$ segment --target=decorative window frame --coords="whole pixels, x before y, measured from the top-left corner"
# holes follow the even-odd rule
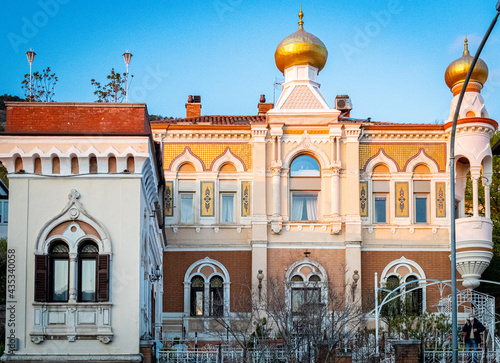
[[[404,283],[408,277],[413,276],[419,279],[426,279],[425,273],[421,266],[413,260],[407,259],[403,256],[399,259],[395,260],[391,262],[386,266],[382,272],[381,277],[380,283],[382,286],[386,284],[388,277],[395,276]],[[426,291],[426,281],[419,281],[418,285],[422,290],[422,314],[427,310]],[[402,267],[407,268],[408,272],[403,275],[398,272],[398,269]]]
[[[231,283],[229,273],[223,264],[206,256],[205,258],[197,261],[192,264],[185,273],[184,282],[184,317],[190,317],[191,307],[191,281],[193,277],[200,276],[204,281],[204,318],[209,318],[210,290],[210,281],[212,277],[217,276],[221,277],[223,280],[224,290],[224,311],[223,316],[229,316],[230,312],[230,285]],[[208,267],[212,269],[212,272],[207,276],[201,271],[204,267]],[[199,317],[191,317],[194,318],[201,318]]]

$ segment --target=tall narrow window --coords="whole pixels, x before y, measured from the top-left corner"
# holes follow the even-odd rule
[[[180,215],[180,222],[183,223],[193,223],[194,221],[194,212],[193,193],[181,193],[180,196],[180,202],[181,206]]]
[[[204,316],[204,280],[201,276],[196,276],[192,278],[191,283],[191,316]]]
[[[406,283],[408,283],[405,290],[409,292],[405,294],[405,305],[407,314],[420,315],[422,312],[422,301],[423,303],[422,291],[417,281],[417,277],[413,276],[408,276],[406,279]]]
[[[84,242],[79,249],[79,257],[78,262],[79,266],[78,297],[78,301],[97,301],[97,293],[96,289],[97,285],[97,266],[98,248],[96,244],[92,242]]]
[[[426,180],[416,180],[413,182],[414,202],[414,208],[415,218],[414,216],[415,223],[429,223],[429,209],[430,181]],[[422,170],[422,167],[424,167],[428,170],[429,169],[425,166],[422,165],[414,169],[416,174],[418,170]]]
[[[387,223],[387,195],[383,194],[375,194],[374,198],[375,218],[375,223]]]
[[[8,223],[8,201],[6,200],[2,201],[0,201],[0,223]]]
[[[64,242],[55,242],[51,248],[49,253],[50,257],[50,274],[49,278],[50,286],[50,300],[55,302],[62,301],[68,301],[69,280],[68,276],[69,270],[69,248]]]
[[[210,305],[211,315],[215,317],[219,317],[223,316],[224,312],[224,301],[223,282],[222,278],[218,276],[214,276],[210,281]]]
[[[234,194],[222,194],[221,197],[221,206],[222,204],[221,213],[221,223],[233,223],[234,221]]]
[[[318,204],[318,195],[321,188],[320,168],[318,163],[313,157],[306,155],[301,155],[292,162],[290,170],[291,210],[291,220],[296,221],[314,221],[319,219]]]

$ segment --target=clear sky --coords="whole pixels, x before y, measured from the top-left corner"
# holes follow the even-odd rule
[[[129,72],[135,75],[130,87],[129,102],[147,102],[149,114],[179,117],[185,116],[185,103],[189,94],[202,95],[202,114],[255,115],[260,94],[265,94],[268,101],[273,101],[273,81],[284,79],[274,63],[274,51],[282,39],[296,31],[300,1],[220,0],[178,0],[134,1],[20,0],[3,2],[0,27],[0,94],[23,95],[21,83],[29,68],[25,53],[31,47],[37,53],[33,65],[34,72],[50,66],[59,78],[54,99],[63,102],[92,102],[96,99],[89,79],[104,81],[111,68],[124,73],[125,65],[121,55],[128,49],[133,55]],[[452,95],[444,81],[444,73],[449,63],[462,55],[464,35],[468,33],[471,55],[475,52],[495,13],[496,0],[390,0],[324,1],[302,0],[305,30],[319,37],[325,44],[329,52],[328,60],[318,79],[324,96],[332,108],[336,94],[349,94],[353,104],[352,117],[392,122],[433,123],[447,119]],[[491,118],[500,119],[500,23],[495,29],[481,56],[491,70],[483,94]]]

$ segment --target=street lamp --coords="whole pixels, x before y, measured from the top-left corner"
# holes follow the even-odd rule
[[[28,61],[30,65],[30,81],[29,86],[30,96],[29,100],[32,101],[32,65],[34,58],[36,54],[31,48],[30,50],[26,52],[26,54]]]
[[[481,43],[473,59],[464,82],[457,104],[454,115],[450,140],[450,184],[451,206],[450,211],[451,227],[450,231],[451,245],[451,271],[452,293],[452,359],[453,363],[458,363],[458,308],[457,297],[456,274],[456,238],[455,231],[456,227],[454,201],[455,199],[455,139],[458,117],[461,106],[469,81],[481,52],[495,25],[500,14],[500,0],[495,4],[497,12],[481,42]]]
[[[129,70],[129,66],[132,56],[132,54],[128,52],[128,50],[122,55],[126,64],[127,71],[126,74],[126,102],[128,102],[128,86]]]

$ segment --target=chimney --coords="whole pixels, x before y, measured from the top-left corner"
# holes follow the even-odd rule
[[[189,94],[187,103],[185,104],[186,108],[186,118],[200,117],[201,113],[201,96],[197,95],[190,95]]]
[[[273,103],[266,103],[266,99],[264,94],[261,94],[260,96],[260,100],[258,106],[258,115],[265,115],[268,111],[272,109],[274,105]]]

